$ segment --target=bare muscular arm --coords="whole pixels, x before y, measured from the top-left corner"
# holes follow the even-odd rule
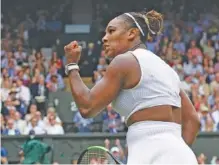
[[[197,113],[192,103],[185,92],[181,90],[180,94],[182,101],[182,135],[184,140],[188,145],[192,145],[195,140],[198,133],[200,129],[200,121]]]
[[[69,78],[71,89],[72,94],[81,114],[84,118],[94,117],[96,115],[112,101],[123,87],[123,83],[124,79],[126,64],[124,61],[124,57],[122,56],[116,56],[118,57],[114,58],[107,69],[106,73],[104,76],[90,91],[89,87],[88,89],[81,79],[79,74],[77,70],[72,70],[69,75]]]

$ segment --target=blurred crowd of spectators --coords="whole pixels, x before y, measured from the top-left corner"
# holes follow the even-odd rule
[[[1,45],[1,76],[0,80],[1,84],[1,133],[6,135],[27,134],[30,130],[34,129],[37,134],[64,134],[62,123],[59,118],[53,107],[48,106],[48,96],[50,92],[55,92],[65,90],[64,75],[63,69],[65,64],[65,58],[54,50],[51,54],[51,58],[46,57],[41,50],[38,45],[34,48],[34,44],[30,42],[33,34],[43,36],[49,32],[49,27],[45,25],[50,20],[61,20],[64,24],[70,22],[69,17],[66,17],[66,13],[70,12],[69,5],[70,1],[66,0],[61,4],[58,2],[54,3],[51,12],[46,11],[44,5],[43,9],[34,12],[29,10],[30,14],[23,13],[23,18],[16,18],[16,12],[22,12],[22,5],[15,6],[2,12],[2,23],[1,30],[2,34]],[[157,38],[151,38],[145,43],[148,49],[155,53],[164,60],[177,71],[182,82],[182,88],[186,91],[193,102],[201,120],[202,126],[200,131],[219,131],[219,17],[219,10],[217,6],[212,6],[205,10],[205,14],[201,13],[199,9],[191,9],[191,12],[186,13],[186,4],[177,4],[170,0],[166,0],[160,3],[165,20],[163,34]],[[104,53],[101,50],[100,41],[89,43],[81,61],[81,68],[88,67],[93,77],[93,83],[96,84],[104,75],[110,61],[104,57]],[[125,130],[124,121],[124,117],[115,112],[109,104],[103,113],[99,116],[102,126],[102,131],[113,133],[121,132]],[[109,17],[118,12],[116,9],[110,10],[113,7],[109,4],[100,2],[94,7],[97,9],[94,18],[95,25],[101,32],[105,23],[104,18]],[[79,132],[91,132],[95,119],[83,119],[78,111],[73,117],[73,121]],[[177,6],[176,10],[167,6]]]

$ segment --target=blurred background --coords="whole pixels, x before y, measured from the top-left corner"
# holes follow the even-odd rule
[[[105,58],[102,50],[101,39],[108,21],[116,16],[125,12],[155,9],[164,15],[164,30],[162,35],[156,38],[152,38],[145,43],[148,49],[164,60],[178,72],[182,82],[182,87],[187,93],[195,106],[201,120],[201,126],[200,133],[195,143],[192,147],[200,164],[219,164],[219,0],[213,0],[137,0],[119,0],[115,1],[91,0],[39,0],[35,1],[23,0],[16,1],[8,0],[1,0],[1,75],[0,79],[1,87],[1,93],[0,97],[1,103],[1,164],[14,163],[19,163],[21,159],[18,154],[20,145],[24,143],[30,131],[34,130],[39,139],[54,149],[47,155],[53,164],[74,164],[82,151],[87,147],[93,145],[102,145],[106,147],[122,161],[126,163],[128,153],[125,141],[125,133],[127,129],[124,123],[124,117],[115,112],[109,104],[103,112],[93,119],[83,119],[80,114],[71,95],[69,83],[64,71],[64,67],[66,63],[63,46],[73,40],[77,40],[83,48],[82,57],[80,63],[80,73],[87,86],[91,87],[102,78],[110,61]]]

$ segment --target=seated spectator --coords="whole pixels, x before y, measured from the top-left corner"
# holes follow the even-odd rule
[[[58,83],[58,79],[57,75],[52,75],[50,80],[47,84],[46,86],[49,90],[49,92],[57,92],[60,88]]]
[[[192,40],[190,43],[190,47],[188,51],[190,51],[192,56],[195,57],[193,56],[197,57],[197,61],[200,62],[202,61],[203,57],[203,55],[200,49],[198,48],[195,40]]]
[[[93,123],[93,119],[92,118],[86,119],[82,117],[79,111],[78,110],[75,114],[74,119],[73,117],[73,122],[74,122],[77,128],[80,133],[85,132],[91,132],[91,124]]]
[[[36,117],[33,117],[31,120],[30,125],[29,123],[24,132],[25,135],[28,135],[30,132],[31,131],[33,130],[36,134],[37,135],[45,134],[45,133],[44,129],[39,126],[38,127],[38,122]]]
[[[8,164],[8,159],[7,158],[8,154],[6,149],[5,148],[1,146],[1,164]]]
[[[37,108],[36,104],[31,104],[29,108],[29,114],[26,114],[25,119],[27,123],[34,117],[36,112],[37,112]]]
[[[106,70],[107,66],[108,66],[106,62],[106,59],[104,57],[100,57],[99,60],[99,62],[97,66],[97,71],[99,71]]]
[[[40,111],[37,111],[35,114],[35,118],[36,118],[38,122],[37,125],[42,128],[44,129],[45,125],[43,119],[42,121],[42,116]]]
[[[211,117],[209,113],[209,110],[207,106],[202,104],[200,107],[200,113],[201,127],[201,131],[206,131],[210,132],[208,131],[213,131],[213,122]]]
[[[119,114],[112,109],[112,105],[110,103],[107,107],[107,111],[103,113],[102,117],[103,121],[103,131],[105,132],[116,133],[120,130],[121,122],[121,118]]]
[[[55,108],[53,107],[49,107],[47,110],[47,116],[45,116],[43,120],[45,125],[49,125],[49,120],[50,116],[55,116],[56,122],[56,123],[61,125],[62,123],[62,122],[59,117],[57,113],[56,112]]]
[[[23,103],[24,101],[25,106],[27,107],[29,105],[31,98],[30,89],[28,87],[24,86],[22,80],[18,79],[17,81],[18,91],[18,96]]]
[[[12,51],[8,51],[10,52],[7,52],[7,54],[6,58],[2,59],[1,63],[1,67],[3,68],[7,68],[9,65],[10,62],[11,64],[10,65],[15,67],[16,65],[17,67],[17,62],[16,61],[13,57],[13,55]]]
[[[202,75],[204,71],[203,68],[203,66],[202,65],[198,63],[198,58],[195,56],[193,56],[191,62],[188,63],[190,64],[184,65],[185,74],[186,73],[188,75],[194,75],[198,72],[200,72]]]
[[[21,118],[21,114],[19,112],[15,112],[15,122],[14,120],[15,124],[14,124],[16,129],[20,131],[21,134],[24,134],[24,131],[27,125],[26,121],[22,119]]]
[[[212,109],[215,104],[215,101],[218,97],[219,99],[219,87],[214,87],[212,94],[208,97],[208,104],[209,104]]]
[[[30,88],[31,94],[33,99],[36,103],[38,108],[44,116],[45,114],[46,116],[46,102],[48,97],[49,91],[49,90],[46,86],[45,81],[43,76],[41,75],[39,78],[38,82],[33,83]]]
[[[10,60],[9,59],[7,68],[9,76],[14,78],[16,75],[16,66],[12,60]]]
[[[210,89],[208,84],[206,82],[206,77],[207,76],[203,75],[201,76],[200,76],[199,80],[200,84],[199,89],[199,93],[203,94],[207,97],[208,97],[210,93]]]
[[[183,81],[181,83],[181,87],[189,96],[191,92],[192,80],[192,76],[185,76]]]
[[[215,59],[214,66],[214,70],[215,72],[219,72],[219,51],[218,51]]]
[[[103,70],[99,71],[94,71],[93,80],[94,84],[95,84],[100,80],[101,80],[104,75],[106,71],[107,70]]]
[[[219,131],[219,98],[217,101],[216,99],[216,104],[213,108],[213,111],[211,115],[214,122],[214,129],[215,131]]]
[[[6,106],[8,107],[4,107],[4,111],[7,111],[7,115],[5,112],[4,114],[6,119],[10,119],[8,118],[14,119],[15,117],[16,107],[14,106]],[[8,101],[8,100],[7,99],[7,101]],[[11,101],[10,100],[10,102],[11,102]]]
[[[22,62],[27,62],[27,56],[26,52],[23,51],[23,47],[21,46],[18,47],[18,52],[17,50],[14,54],[16,60],[18,64],[18,65],[22,65],[24,63]]]
[[[207,74],[206,81],[209,85],[215,78],[214,69],[212,67],[208,67],[206,70]],[[210,90],[212,93],[213,90],[211,86],[210,85]]]
[[[56,117],[54,116],[50,116],[49,119],[49,123],[50,124],[46,125],[45,129],[47,133],[47,134],[52,135],[59,135],[64,134],[64,131],[62,126],[58,123],[56,123]]]
[[[20,135],[20,131],[19,130],[15,128],[14,120],[12,119],[8,119],[7,123],[7,127],[6,128],[2,133],[4,135]]]
[[[1,130],[1,135],[3,133],[6,128],[5,127],[5,121],[3,115],[2,117],[2,113],[0,117],[1,122],[1,126],[0,124]]]
[[[52,67],[51,65],[50,71],[46,77],[46,79],[47,87],[48,87],[50,91],[55,92],[55,91],[64,89],[65,85],[64,87],[64,82],[62,76],[58,73],[55,65],[53,65]]]
[[[9,108],[13,107],[14,108],[22,114],[22,117],[24,117],[24,114],[25,116],[27,109],[28,104],[29,106],[29,100],[28,102],[29,97],[25,95],[27,93],[22,91],[25,91],[26,89],[26,87],[22,88],[17,88],[16,82],[14,81],[12,85],[12,87],[8,97],[4,104],[3,109],[2,111],[5,116],[10,115]],[[28,87],[27,90],[29,90]],[[20,81],[19,79],[18,81]],[[24,88],[25,90],[23,90]],[[24,95],[22,95],[23,93]]]
[[[210,84],[211,93],[212,92],[216,92],[214,90],[218,89],[219,87],[219,72],[215,74],[215,78],[213,80]]]
[[[184,41],[183,43],[182,40],[182,36],[181,35],[177,35],[175,38],[174,49],[175,49],[182,55],[184,55],[186,50],[185,45]]]
[[[22,80],[23,81],[23,85],[27,86],[28,88],[31,82],[31,72],[30,67],[27,63],[23,63],[21,71],[21,74],[19,71],[18,76],[18,78]]]
[[[197,157],[198,164],[202,165],[206,164],[207,157],[202,153]]]

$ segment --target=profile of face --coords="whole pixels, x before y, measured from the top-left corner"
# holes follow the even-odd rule
[[[118,55],[126,52],[130,47],[130,42],[132,42],[136,37],[136,28],[129,29],[129,27],[127,23],[119,16],[110,21],[106,28],[105,33],[105,35],[102,40],[105,54],[106,57],[113,58]]]

